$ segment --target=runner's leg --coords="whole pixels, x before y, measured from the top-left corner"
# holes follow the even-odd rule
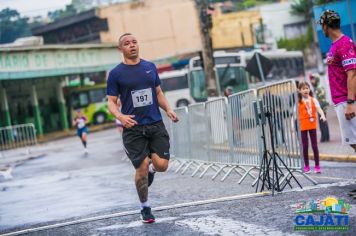
[[[149,159],[146,157],[144,161],[143,160],[141,164],[136,170],[135,179],[135,183],[137,191],[141,204],[143,204],[142,207],[148,207],[148,202],[147,204],[148,198],[148,171]]]
[[[152,153],[151,156],[151,158],[155,171],[160,172],[165,172],[167,170],[168,166],[169,160],[159,157],[160,156],[155,153]]]
[[[87,146],[87,133],[85,132],[83,132],[81,138],[83,145],[86,149]]]

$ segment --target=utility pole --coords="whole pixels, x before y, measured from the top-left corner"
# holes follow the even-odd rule
[[[208,95],[210,97],[218,96],[220,92],[217,90],[216,75],[214,69],[213,50],[212,45],[212,41],[210,33],[212,26],[212,21],[210,11],[208,14],[208,5],[206,4],[206,0],[196,0],[196,4],[199,17],[199,21],[202,39],[202,58],[201,58],[204,71]]]

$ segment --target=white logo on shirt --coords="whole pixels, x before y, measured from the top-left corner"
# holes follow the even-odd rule
[[[343,60],[342,62],[342,66],[346,66],[356,64],[356,58],[349,58],[351,59]]]
[[[145,72],[147,73],[147,74],[151,72],[151,70],[149,70]]]

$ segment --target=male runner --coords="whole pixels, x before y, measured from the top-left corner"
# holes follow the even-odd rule
[[[355,113],[356,107],[355,103],[356,93],[356,48],[353,41],[342,33],[340,27],[341,20],[339,14],[332,10],[325,10],[322,14],[318,22],[322,27],[325,36],[332,40],[332,45],[327,55],[326,59],[328,66],[329,81],[333,103],[335,104],[335,108],[339,122],[341,131],[343,144],[350,145],[356,152],[356,122]],[[356,190],[349,192],[351,193],[356,197]]]
[[[163,172],[167,170],[170,155],[169,150],[170,147],[168,134],[163,123],[159,107],[161,107],[172,121],[177,122],[178,119],[175,113],[170,107],[160,87],[161,82],[158,76],[157,70],[154,64],[139,57],[139,48],[137,40],[131,33],[126,33],[119,37],[118,48],[123,55],[123,62],[110,71],[107,83],[108,106],[110,111],[124,125],[123,136],[123,143],[127,154],[136,170],[135,181],[137,191],[141,205],[141,212],[143,223],[153,223],[155,219],[151,212],[148,201],[148,188],[152,183],[156,171]],[[122,104],[121,112],[118,111],[117,106],[118,95]]]

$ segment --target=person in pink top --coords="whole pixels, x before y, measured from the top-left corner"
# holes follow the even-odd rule
[[[335,110],[339,121],[342,139],[343,144],[350,145],[356,152],[356,120],[355,116],[356,107],[355,103],[356,93],[356,47],[353,41],[348,37],[342,33],[340,28],[341,20],[339,14],[332,10],[325,10],[322,14],[318,22],[321,25],[324,35],[332,40],[332,45],[327,55],[326,61],[328,66],[329,81],[332,99],[335,106]],[[353,196],[356,200],[356,190],[353,190],[348,194]]]

